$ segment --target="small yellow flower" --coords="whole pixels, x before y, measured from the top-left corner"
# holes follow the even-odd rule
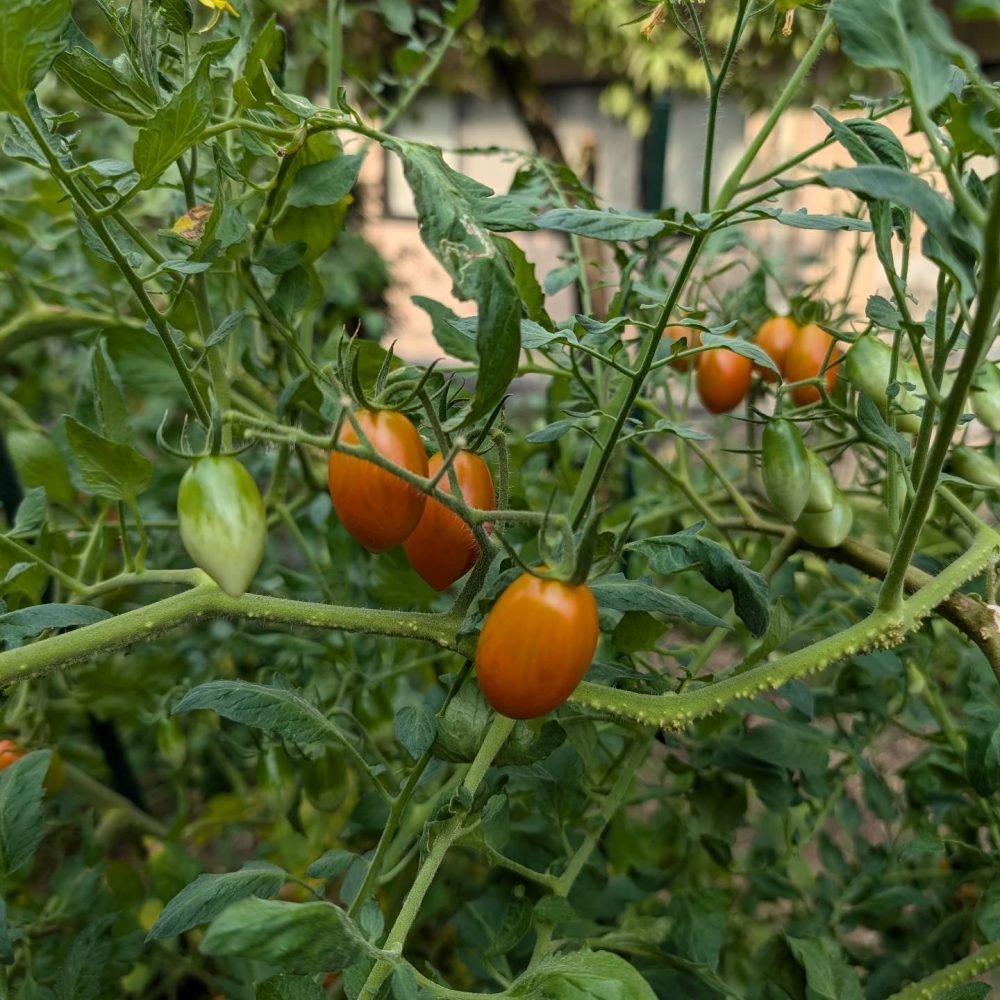
[[[199,0],[200,3],[213,11],[213,15],[210,21],[205,27],[201,29],[200,33],[204,33],[212,29],[218,21],[223,12],[229,13],[236,17],[240,16],[238,11],[233,7],[229,0]]]

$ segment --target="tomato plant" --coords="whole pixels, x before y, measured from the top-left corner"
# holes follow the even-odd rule
[[[123,5],[5,0],[0,31],[0,724],[0,999],[441,1000],[473,997],[740,1000],[982,1000],[1000,968],[1000,702],[1000,483],[995,436],[1000,428],[1000,99],[987,65],[996,4],[910,0],[512,2],[139,0]]]

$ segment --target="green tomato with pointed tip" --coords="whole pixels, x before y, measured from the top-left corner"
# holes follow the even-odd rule
[[[1000,366],[993,362],[985,362],[977,372],[970,395],[973,410],[977,418],[993,432],[1000,432]]]
[[[178,516],[181,539],[191,559],[231,597],[238,598],[245,593],[262,561],[267,535],[266,512],[260,493],[253,479],[243,465],[232,456],[213,456],[196,460],[182,478],[178,495]]]
[[[831,548],[840,545],[849,535],[853,522],[853,510],[842,492],[838,488],[834,494],[832,507],[828,511],[813,513],[804,513],[794,522],[794,526],[800,537],[810,545],[819,548]]]

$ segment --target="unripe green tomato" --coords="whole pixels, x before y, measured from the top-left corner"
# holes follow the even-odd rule
[[[1000,489],[1000,469],[990,457],[981,452],[964,445],[959,445],[951,452],[951,467],[954,474],[976,485],[992,489]]]
[[[832,509],[826,512],[814,513],[804,513],[795,522],[794,526],[801,538],[809,544],[821,548],[831,548],[841,544],[848,537],[853,521],[853,510],[842,492],[837,490],[834,496]]]
[[[282,748],[277,746],[267,746],[260,754],[258,760],[258,788],[265,803],[275,815],[284,816],[294,804],[298,790],[295,768]]]
[[[829,468],[817,454],[811,450],[807,449],[807,454],[809,466],[809,493],[804,508],[804,513],[824,513],[833,510],[835,496],[838,491]]]
[[[317,759],[305,761],[300,770],[302,779],[303,791],[307,799],[316,809],[326,812],[335,812],[343,803],[350,788],[350,780],[342,757],[333,750],[329,750]]]
[[[1000,366],[993,362],[985,362],[977,371],[970,394],[972,409],[978,419],[993,432],[1000,432]]]
[[[787,521],[792,522],[802,513],[810,496],[811,469],[808,452],[804,444],[801,434],[795,424],[785,419],[773,419],[764,428],[762,446],[762,476],[768,499],[774,507]]]
[[[238,598],[245,592],[261,563],[267,536],[266,513],[260,493],[253,479],[241,463],[231,456],[214,456],[197,459],[182,478],[178,495],[178,516],[181,539],[192,560],[203,570],[231,597]]]
[[[845,360],[845,368],[849,380],[854,387],[863,392],[875,402],[884,419],[889,420],[889,404],[888,389],[891,366],[892,349],[885,343],[870,333],[859,338],[848,351]],[[909,400],[907,390],[900,386],[894,400],[896,406],[893,410],[895,425],[899,430],[914,433],[919,430],[920,416],[914,413],[899,413],[898,406],[908,410],[916,401]],[[897,381],[912,381],[918,385],[918,377],[900,365],[897,375]]]

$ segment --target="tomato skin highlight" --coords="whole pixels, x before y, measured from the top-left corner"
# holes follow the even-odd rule
[[[696,381],[699,397],[705,409],[714,414],[719,414],[731,411],[742,402],[749,390],[751,378],[752,362],[744,356],[723,348],[716,348],[698,355]]]
[[[426,495],[397,476],[367,460],[333,450],[328,459],[328,486],[333,505],[345,529],[371,552],[379,553],[402,543],[417,526],[425,507]],[[428,462],[425,448],[417,430],[404,414],[394,411],[378,411],[358,409],[354,416],[374,451],[395,464],[419,476],[428,476]],[[359,437],[350,420],[345,419],[338,435],[338,442],[352,446],[360,445]]]
[[[404,543],[404,550],[413,569],[435,590],[442,591],[468,572],[479,558],[479,547],[471,528],[453,511],[432,497],[428,497],[422,516],[417,526]],[[495,501],[493,481],[487,464],[474,452],[461,451],[455,457],[452,464],[462,496],[470,507],[486,510],[494,509]],[[433,477],[444,463],[440,451],[432,456],[428,464],[428,476]],[[450,475],[446,473],[438,483],[438,488],[447,495],[452,493]]]
[[[783,376],[786,357],[791,346],[801,329],[790,316],[774,316],[765,321],[755,334],[753,342],[764,350],[773,361]],[[763,380],[773,383],[777,381],[773,371],[762,366],[754,364],[754,370]]]
[[[685,350],[700,346],[701,341],[700,330],[694,327],[679,325],[670,325],[664,331],[663,336],[668,337],[675,342],[683,339],[687,341]],[[669,362],[669,367],[686,374],[690,367],[691,358],[683,358]]]
[[[778,418],[770,421],[764,429],[762,445],[762,476],[768,499],[774,507],[787,521],[791,522],[801,515],[810,497],[811,465],[801,434],[795,424],[785,419]]]
[[[182,543],[194,562],[205,572],[231,597],[238,598],[246,591],[261,563],[267,539],[266,510],[256,483],[242,464],[231,456],[211,456],[195,460],[182,478],[178,493],[178,521]]]
[[[831,344],[835,344],[835,339],[815,324],[809,324],[802,328],[790,347],[786,356],[784,374],[787,382],[796,382],[817,377],[822,369],[824,361]],[[818,387],[814,385],[796,386],[791,392],[794,402],[801,407],[818,401],[822,398]],[[832,392],[838,380],[838,369],[833,365],[841,354],[835,345],[830,355],[830,365],[825,372],[824,376],[828,393]]]
[[[483,695],[496,711],[512,719],[531,719],[547,714],[564,702],[579,684],[592,661],[599,637],[598,608],[592,592],[587,585],[572,586],[557,580],[543,580],[525,573],[506,589],[489,612],[478,642],[475,659],[477,677]]]

